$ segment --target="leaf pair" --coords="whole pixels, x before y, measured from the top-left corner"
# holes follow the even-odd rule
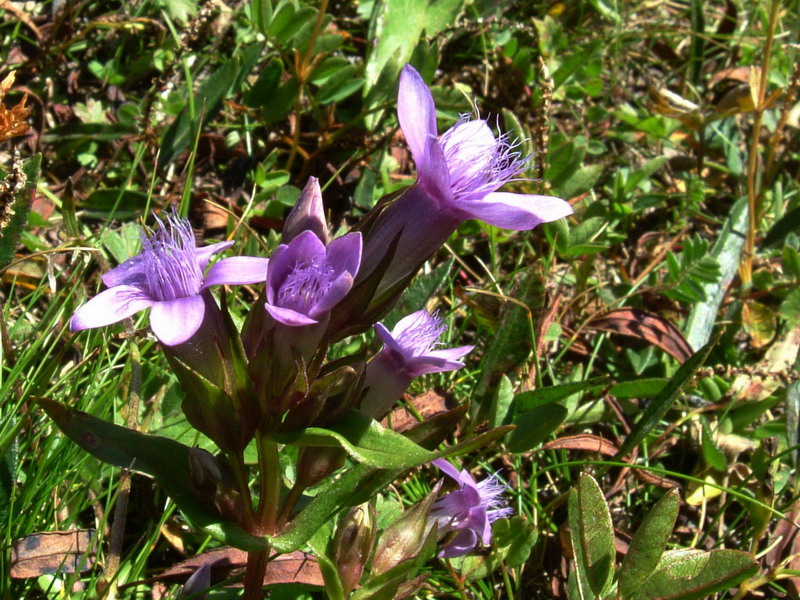
[[[719,549],[708,552],[691,548],[665,549],[678,515],[679,499],[676,490],[669,491],[646,516],[633,538],[620,568],[615,568],[616,553],[614,535],[609,509],[598,483],[589,475],[583,474],[569,495],[569,523],[576,568],[569,576],[569,599],[574,600],[615,597],[624,600],[687,600],[707,598],[713,593],[732,587],[757,572],[758,566],[751,554],[735,550]]]

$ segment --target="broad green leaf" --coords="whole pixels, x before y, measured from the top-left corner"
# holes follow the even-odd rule
[[[503,374],[499,382],[494,395],[489,413],[489,426],[493,428],[504,424],[509,413],[513,398],[513,386],[509,378]]]
[[[154,477],[182,512],[195,524],[226,544],[245,550],[260,550],[268,548],[266,540],[247,533],[238,524],[221,520],[213,506],[197,495],[190,481],[189,447],[166,438],[141,433],[134,430],[112,424],[49,399],[38,399],[38,402],[63,433],[83,449],[102,461],[120,468],[128,468]]]
[[[686,360],[678,369],[674,375],[647,407],[634,425],[614,459],[624,456],[639,444],[668,411],[683,388],[692,378],[694,374],[704,363],[717,341],[712,340]]]
[[[579,578],[585,579],[595,596],[599,597],[610,583],[614,571],[615,555],[614,534],[609,510],[602,492],[594,478],[587,474],[581,474],[577,486],[570,491],[569,506],[569,514],[570,534]]]
[[[565,407],[558,404],[549,404],[535,408],[513,420],[513,424],[516,428],[510,433],[507,439],[508,449],[513,452],[524,452],[533,448],[542,442],[552,433],[567,419],[569,412]]]
[[[779,247],[783,244],[785,239],[792,233],[800,235],[800,207],[797,207],[785,214],[773,224],[762,242],[762,247],[767,248]]]
[[[359,464],[345,472],[332,478],[328,485],[318,493],[292,521],[288,527],[278,536],[271,539],[272,546],[279,552],[288,553],[300,548],[326,523],[343,507],[359,504],[360,494],[365,491],[367,495],[389,484],[401,472],[397,470],[380,470],[365,464]]]
[[[648,513],[633,537],[619,573],[618,589],[623,600],[630,598],[640,591],[642,583],[656,568],[663,554],[677,518],[679,505],[679,493],[675,490],[670,490]]]
[[[592,388],[601,386],[608,381],[608,376],[601,376],[577,382],[561,384],[524,392],[516,395],[513,400],[513,408],[515,414],[525,413],[535,408],[568,398],[573,395],[587,390]]]
[[[261,34],[266,36],[272,19],[272,0],[250,0],[250,16],[256,28]]]
[[[365,92],[371,96],[371,106],[393,95],[397,87],[378,85],[380,81],[396,81],[402,66],[409,61],[423,31],[431,38],[454,22],[463,5],[463,0],[389,0],[376,5],[371,26],[370,38],[377,41],[368,58],[365,73],[366,84]]]
[[[699,600],[707,598],[713,594],[736,585],[758,572],[758,564],[750,554],[741,551],[724,549],[708,552],[692,549],[682,549],[666,552],[654,573],[643,582],[638,594],[631,596],[631,600]]]
[[[274,434],[275,439],[281,443],[302,446],[313,446],[342,447],[353,458],[357,461],[374,467],[386,469],[406,469],[433,460],[435,455],[416,444],[404,436],[381,426],[380,424],[356,411],[352,411],[331,429],[311,427],[295,432]]]
[[[669,380],[662,378],[642,378],[635,380],[620,382],[611,387],[609,393],[618,399],[645,398],[653,397],[660,393]]]
[[[518,515],[508,519],[497,520],[493,525],[493,545],[505,552],[504,557],[505,566],[513,568],[520,566],[526,562],[538,538],[538,529],[523,516]]]
[[[737,272],[740,256],[744,243],[748,219],[748,212],[746,198],[742,197],[734,204],[720,234],[711,251],[710,255],[718,261],[721,276],[717,282],[702,284],[706,300],[693,305],[685,327],[686,339],[693,349],[698,350],[708,342],[715,324],[718,311],[727,292],[728,286]]]

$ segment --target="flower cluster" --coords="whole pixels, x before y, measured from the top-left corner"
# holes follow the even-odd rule
[[[106,288],[75,311],[70,324],[73,331],[110,325],[149,308],[149,323],[184,391],[182,409],[189,423],[217,444],[220,454],[188,449],[185,495],[205,512],[234,522],[252,536],[278,535],[304,515],[299,499],[308,489],[345,465],[348,453],[354,462],[389,461],[367,473],[428,462],[464,411],[456,409],[403,437],[378,425],[417,377],[461,369],[472,345],[447,347],[442,340],[448,327],[438,313],[419,310],[399,319],[391,329],[381,323],[419,268],[466,219],[477,219],[507,229],[526,230],[571,214],[570,205],[559,198],[499,191],[507,183],[518,180],[529,162],[505,133],[496,137],[486,120],[463,118],[439,137],[432,94],[414,69],[406,65],[399,80],[398,120],[417,166],[418,181],[390,201],[381,202],[349,232],[334,238],[330,235],[318,180],[311,178],[286,220],[281,241],[268,258],[240,256],[212,260],[233,247],[230,241],[198,247],[190,222],[171,213],[143,231],[140,253],[102,276]],[[348,590],[357,587],[368,564],[375,576],[440,543],[440,557],[458,557],[490,542],[492,521],[512,514],[502,498],[503,486],[493,477],[478,482],[443,459],[432,462],[459,487],[439,496],[441,486],[377,538],[372,505],[352,510],[341,524],[335,546],[341,580]],[[221,285],[256,285],[260,294],[240,329],[209,288]],[[331,343],[372,328],[382,347],[375,354],[328,358]],[[258,511],[249,489],[243,450],[255,439],[261,470]],[[290,489],[283,489],[279,444],[297,444],[296,479]],[[411,465],[379,447],[383,439],[421,459]],[[381,547],[381,559],[370,562],[369,552]],[[344,508],[354,491],[349,491],[337,507]],[[328,505],[312,514],[331,515]],[[251,565],[266,565],[265,555]]]

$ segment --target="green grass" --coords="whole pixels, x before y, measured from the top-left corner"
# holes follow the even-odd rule
[[[761,572],[719,598],[792,597],[797,591],[787,577],[800,570],[780,518],[797,507],[800,295],[800,229],[791,216],[799,209],[796,130],[798,2],[640,3],[593,1],[554,3],[391,0],[381,5],[392,18],[385,20],[373,2],[327,5],[250,0],[231,9],[187,0],[116,2],[85,0],[51,14],[52,2],[25,4],[24,21],[7,9],[0,20],[2,62],[18,76],[6,106],[29,94],[31,134],[13,141],[24,159],[43,153],[37,199],[12,263],[3,266],[0,292],[4,330],[0,378],[0,520],[4,558],[0,562],[0,599],[98,598],[105,590],[119,598],[178,597],[178,585],[153,583],[152,576],[219,543],[190,527],[153,480],[133,474],[117,570],[110,544],[125,474],[92,458],[63,436],[35,403],[47,397],[107,420],[210,448],[182,419],[178,384],[140,314],[130,340],[122,326],[70,334],[71,312],[100,289],[99,274],[135,252],[137,225],[153,211],[179,206],[207,241],[236,235],[231,254],[264,255],[278,243],[278,226],[309,176],[319,177],[334,228],[344,230],[384,195],[414,181],[414,164],[395,132],[396,56],[412,61],[433,87],[441,130],[475,105],[536,152],[527,180],[509,185],[514,191],[560,195],[574,204],[575,216],[528,233],[511,233],[469,221],[429,263],[387,324],[424,305],[438,309],[449,325],[449,345],[476,344],[463,370],[414,381],[409,398],[436,387],[472,408],[448,443],[525,416],[523,392],[589,382],[552,402],[564,408],[563,422],[522,450],[506,439],[463,458],[476,473],[497,472],[510,486],[509,503],[539,534],[526,560],[510,568],[502,560],[483,577],[465,581],[458,572],[466,566],[434,559],[424,567],[429,576],[417,598],[550,598],[567,590],[568,493],[584,471],[593,474],[606,494],[615,528],[626,542],[666,490],[652,482],[662,476],[678,484],[682,502],[670,547],[742,550],[756,554]],[[623,307],[644,311],[671,325],[697,349],[708,339],[717,340],[702,368],[691,374],[667,411],[641,431],[633,469],[623,470],[619,457],[595,451],[599,437],[619,448],[681,363],[656,345],[591,324],[605,312]],[[90,530],[96,552],[91,570],[12,580],[12,547],[30,535],[71,529]],[[431,467],[407,474],[382,495],[407,506],[425,496],[438,476]],[[779,93],[762,111],[747,106],[745,67],[768,69],[762,98]],[[259,286],[227,291],[234,319],[242,318],[258,298]],[[332,355],[379,347],[371,332]],[[317,598],[320,591],[287,589],[272,598]],[[776,28],[768,64],[764,55],[771,18]],[[232,598],[241,593],[218,585],[211,598]],[[12,141],[3,141],[0,154],[8,171]],[[414,10],[427,11],[420,21],[395,19]],[[744,101],[734,113],[719,108],[736,97]],[[543,446],[557,439],[574,441],[570,447]],[[749,223],[742,210],[749,204],[757,218]],[[503,376],[509,384],[504,395],[495,393]],[[696,487],[708,477],[705,498]],[[71,176],[73,199],[64,191]]]

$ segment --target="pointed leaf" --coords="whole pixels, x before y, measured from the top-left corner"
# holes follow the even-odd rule
[[[190,481],[189,447],[166,438],[145,434],[109,423],[83,412],[72,409],[56,401],[40,398],[38,402],[63,433],[82,448],[100,460],[120,468],[128,468],[154,477],[168,495],[191,521],[225,543],[246,550],[259,550],[268,548],[266,540],[248,534],[238,524],[222,520],[211,504],[204,501],[194,490]]]
[[[679,503],[679,496],[676,490],[671,490],[651,509],[634,535],[620,570],[619,581],[619,592],[623,599],[631,598],[640,591],[642,583],[653,571],[657,566],[663,554],[677,518]]]
[[[758,564],[750,554],[741,551],[724,549],[708,552],[691,549],[682,549],[666,552],[655,572],[642,584],[639,594],[632,597],[632,600],[698,600],[707,598],[716,592],[726,590],[758,572]]]
[[[668,411],[684,386],[690,381],[694,374],[704,363],[716,343],[716,339],[709,342],[685,361],[653,401],[649,404],[631,430],[615,458],[622,457],[639,444]]]
[[[381,468],[404,469],[434,460],[434,454],[416,444],[404,436],[381,426],[380,424],[356,411],[350,411],[334,428],[328,429],[310,427],[296,432],[280,433],[274,435],[275,439],[281,443],[302,446],[314,446],[341,447],[358,462]]]
[[[614,534],[609,510],[602,492],[594,478],[587,474],[582,474],[579,479],[577,488],[570,492],[569,513],[570,533],[579,576],[586,580],[595,596],[600,596],[610,583],[614,568],[615,558],[615,549]]]
[[[536,408],[516,418],[513,423],[516,428],[508,435],[507,442],[509,450],[513,452],[525,452],[535,447],[543,441],[562,425],[569,415],[569,411],[565,407],[558,404],[548,404]]]

